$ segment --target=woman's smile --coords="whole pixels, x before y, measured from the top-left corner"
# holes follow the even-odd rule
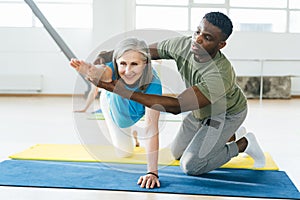
[[[117,59],[118,70],[120,77],[124,80],[126,84],[131,85],[138,81],[142,75],[145,68],[146,64],[141,53],[138,52],[133,50],[132,50],[125,52],[121,57]]]

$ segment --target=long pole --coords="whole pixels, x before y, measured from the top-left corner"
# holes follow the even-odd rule
[[[56,43],[64,54],[68,59],[69,60],[71,60],[71,58],[76,58],[75,54],[74,54],[64,41],[52,26],[40,10],[36,5],[33,0],[24,0],[28,5],[31,9],[32,11],[35,15],[41,22],[47,31],[51,36],[52,38]],[[81,75],[81,76],[83,79],[88,85],[88,89],[90,89],[90,85],[88,81]]]
[[[75,54],[73,53],[64,41],[51,25],[43,14],[40,10],[32,0],[24,0],[28,5],[31,9],[32,11],[35,15],[41,22],[44,26],[47,31],[51,36],[56,43],[60,48],[65,55],[69,60],[72,58],[76,58]]]

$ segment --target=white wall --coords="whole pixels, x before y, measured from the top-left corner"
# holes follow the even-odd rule
[[[43,84],[43,89],[42,93],[49,94],[57,94],[72,93],[74,86],[74,82],[77,76],[77,74],[69,67],[68,60],[60,50],[44,28],[0,28],[0,75],[13,74],[19,75],[34,74],[43,75],[44,79]],[[85,57],[91,47],[92,39],[91,41],[92,31],[84,30],[57,30],[78,57]],[[19,80],[10,80],[14,82]]]
[[[234,32],[223,51],[232,62],[236,70],[237,75],[246,76],[256,76],[262,74],[266,76],[270,76],[291,75],[292,85],[292,95],[300,95],[300,54],[298,48],[300,44],[300,34],[274,33],[263,33],[241,32]],[[256,59],[256,61],[237,61],[234,59]],[[276,60],[278,61],[271,61]]]
[[[42,93],[47,94],[70,94],[74,93],[74,86],[77,80],[81,80],[75,72],[69,67],[67,59],[44,28],[0,28],[0,75],[11,74],[41,74],[44,76],[43,89]],[[57,29],[58,32],[78,58],[85,59],[98,46],[109,39],[121,33],[132,30],[134,26],[134,13],[131,8],[134,8],[134,0],[94,0],[94,30],[80,29]],[[300,59],[299,49],[300,43],[300,34],[256,33],[235,32],[230,38],[227,45],[223,50],[228,58],[239,59]],[[264,65],[264,74],[275,75],[295,75],[299,77],[293,77],[292,94],[300,94],[300,62],[269,62]],[[236,70],[238,75],[258,75],[261,71],[261,65],[257,62],[233,61]]]

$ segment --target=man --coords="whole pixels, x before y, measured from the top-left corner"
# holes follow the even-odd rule
[[[257,142],[253,133],[248,133],[236,141],[232,141],[234,134],[241,125],[246,117],[247,113],[247,101],[241,89],[237,86],[235,73],[229,61],[220,50],[226,45],[226,41],[232,32],[232,22],[227,16],[219,12],[206,13],[192,37],[178,37],[165,40],[161,42],[150,45],[152,59],[175,59],[178,70],[186,84],[187,89],[176,97],[172,97],[142,94],[142,93],[129,91],[119,82],[106,83],[100,82],[94,79],[89,79],[97,86],[116,93],[126,98],[129,98],[155,110],[170,112],[176,114],[187,111],[191,111],[183,121],[179,131],[174,140],[171,147],[172,153],[175,158],[180,160],[181,169],[187,174],[192,175],[199,175],[215,169],[221,166],[227,162],[233,157],[237,156],[239,152],[244,152],[254,158],[255,162],[254,167],[259,168],[265,166],[265,158],[263,153]],[[102,56],[106,59],[110,57],[111,52]]]

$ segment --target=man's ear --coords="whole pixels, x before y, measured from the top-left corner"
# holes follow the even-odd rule
[[[219,50],[225,47],[227,43],[225,42],[227,41],[221,41],[221,43],[220,41],[218,45],[219,49]]]

